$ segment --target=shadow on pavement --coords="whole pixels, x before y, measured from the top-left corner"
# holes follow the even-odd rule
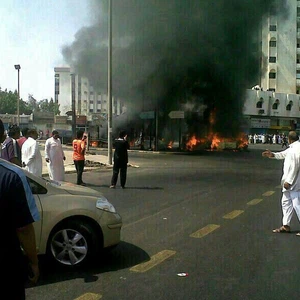
[[[132,244],[122,241],[119,245],[110,251],[105,251],[99,254],[99,257],[94,260],[84,267],[76,268],[68,268],[56,265],[46,259],[46,257],[40,257],[40,279],[37,286],[46,285],[57,282],[60,282],[72,279],[83,278],[85,282],[96,282],[99,278],[99,274],[128,268],[149,260],[150,256],[142,249]]]
[[[125,190],[140,190],[138,189],[147,190],[162,190],[165,188],[161,187],[157,187],[145,186],[137,187],[129,186],[125,186]],[[86,183],[86,186],[89,187],[106,188],[110,188],[110,185],[99,185]],[[116,188],[110,190],[112,190],[123,189],[120,187],[122,186],[116,186]]]

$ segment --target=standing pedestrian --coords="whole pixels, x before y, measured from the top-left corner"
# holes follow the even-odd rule
[[[283,174],[281,179],[282,191],[282,196],[281,200],[283,217],[282,222],[282,226],[273,230],[274,233],[289,233],[291,230],[290,225],[294,210],[300,222],[300,154],[300,142],[297,133],[294,131],[290,131],[288,135],[289,148],[285,150],[280,152],[274,153],[269,150],[264,151],[261,156],[265,157],[279,159],[284,159],[283,170]],[[300,233],[296,234],[300,236]]]
[[[42,158],[38,142],[37,143],[38,134],[36,129],[29,129],[27,132],[27,139],[24,143],[21,150],[22,152],[22,164],[25,169],[37,176],[42,176]]]
[[[61,142],[59,138],[59,133],[57,130],[53,130],[52,133],[52,137],[51,137],[46,140],[45,147],[45,159],[47,163],[47,166],[49,174],[49,178],[52,180],[59,181],[63,181],[65,180],[65,176],[64,161],[66,159],[63,151]]]
[[[286,150],[288,147],[288,140],[286,136],[284,135],[283,134],[282,141],[282,149],[284,146]]]
[[[79,130],[77,133],[77,138],[73,140],[72,144],[73,148],[73,159],[77,174],[77,185],[86,185],[82,180],[83,170],[84,172],[85,158],[86,144],[85,139],[86,141],[86,136],[84,135],[84,131]]]
[[[19,139],[17,139],[17,141],[19,145],[20,149],[22,149],[22,146],[27,139],[27,133],[29,129],[30,128],[25,127],[27,128],[22,129],[22,137],[21,135]]]
[[[115,188],[118,178],[119,171],[120,173],[120,180],[121,186],[124,190],[125,187],[127,174],[128,152],[130,148],[129,144],[127,140],[127,135],[125,131],[120,131],[119,136],[119,138],[115,140],[113,145],[115,149],[114,151],[113,168],[113,174],[111,180],[111,184],[110,188]]]
[[[14,124],[8,127],[8,135],[2,144],[1,154],[0,157],[21,167],[22,165],[21,153],[21,149],[17,141],[20,137],[20,129],[18,125]]]
[[[0,248],[0,255],[7,263],[3,262],[1,271],[3,275],[0,282],[0,288],[2,296],[6,295],[9,299],[16,299],[21,300],[25,299],[25,284],[28,279],[35,284],[39,277],[39,270],[34,228],[33,223],[39,219],[39,213],[37,209],[36,204],[26,177],[20,169],[4,160],[0,160],[0,227],[3,229],[1,233],[3,241]],[[3,142],[4,128],[2,121],[0,119],[0,142]],[[28,267],[31,268],[31,277],[28,277]],[[23,251],[27,258],[28,262],[25,262]]]

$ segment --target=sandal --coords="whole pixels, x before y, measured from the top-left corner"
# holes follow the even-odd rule
[[[290,233],[290,226],[284,225],[279,228],[273,230],[273,233]]]

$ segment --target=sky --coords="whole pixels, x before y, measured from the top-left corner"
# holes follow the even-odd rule
[[[54,67],[62,66],[66,66],[61,53],[62,47],[73,42],[75,33],[83,26],[89,26],[91,22],[90,17],[88,1],[80,0],[61,0],[57,1],[33,0],[11,0],[7,1],[1,1],[0,8],[0,17],[1,21],[0,32],[0,86],[2,90],[15,91],[18,87],[18,73],[13,66],[17,64],[21,65],[20,76],[20,97],[27,102],[28,94],[32,94],[34,98],[38,100],[54,98]]]

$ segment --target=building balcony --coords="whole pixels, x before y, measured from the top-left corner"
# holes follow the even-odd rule
[[[296,79],[296,86],[299,87],[300,87],[300,79]]]
[[[297,48],[297,54],[299,54],[300,56],[300,48]]]

